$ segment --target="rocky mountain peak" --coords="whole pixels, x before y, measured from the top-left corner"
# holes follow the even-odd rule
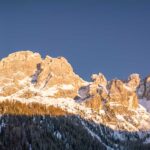
[[[92,82],[96,83],[94,84],[99,84],[105,86],[105,88],[107,84],[107,80],[105,76],[101,73],[97,74],[93,74],[91,77]]]
[[[31,86],[32,86],[37,89],[49,89],[50,87],[57,86],[61,86],[71,91],[73,92],[69,95],[71,95],[75,96],[77,92],[77,89],[82,85],[84,81],[77,75],[74,72],[72,67],[64,57],[53,58],[49,56],[45,56],[47,57],[43,59],[39,53],[30,51],[20,51],[11,54],[7,57],[1,60],[0,63],[1,90],[0,93],[1,95],[10,96],[15,93],[26,88],[26,91],[33,93]],[[61,93],[64,93],[60,88]],[[40,94],[40,91],[37,93]]]
[[[139,74],[131,74],[128,78],[127,86],[128,86],[134,90],[136,90],[136,89],[140,84],[140,79],[141,81]]]
[[[42,60],[40,54],[31,52],[32,51],[19,51],[21,52],[16,52],[11,54],[7,57],[1,60],[0,63],[0,73],[1,77],[3,75],[10,77],[13,77],[13,74],[19,73],[20,72],[26,76],[27,75],[32,75],[35,69],[37,64],[40,63],[41,63]]]

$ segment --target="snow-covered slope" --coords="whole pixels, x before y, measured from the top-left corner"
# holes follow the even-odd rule
[[[144,99],[140,99],[139,102],[143,107],[145,107],[148,112],[150,112],[150,100]]]

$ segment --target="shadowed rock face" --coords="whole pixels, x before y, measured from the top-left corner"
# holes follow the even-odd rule
[[[147,77],[143,80],[142,80],[138,89],[138,94],[140,98],[147,98],[145,99],[150,100],[150,76]]]

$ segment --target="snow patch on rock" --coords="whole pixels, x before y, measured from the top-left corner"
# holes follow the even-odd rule
[[[144,99],[140,99],[139,102],[143,107],[145,107],[148,112],[150,112],[150,100]]]

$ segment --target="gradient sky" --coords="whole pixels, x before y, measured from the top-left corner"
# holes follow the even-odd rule
[[[0,0],[0,58],[7,56],[10,53],[20,50],[32,50],[41,53],[44,58],[47,54],[53,57],[60,56],[66,57],[73,67],[76,73],[85,79],[89,80],[92,73],[96,73],[101,72],[105,74],[108,79],[116,77],[124,79],[131,73],[137,72],[143,76],[150,74],[150,1],[148,0],[97,0],[30,0]]]

